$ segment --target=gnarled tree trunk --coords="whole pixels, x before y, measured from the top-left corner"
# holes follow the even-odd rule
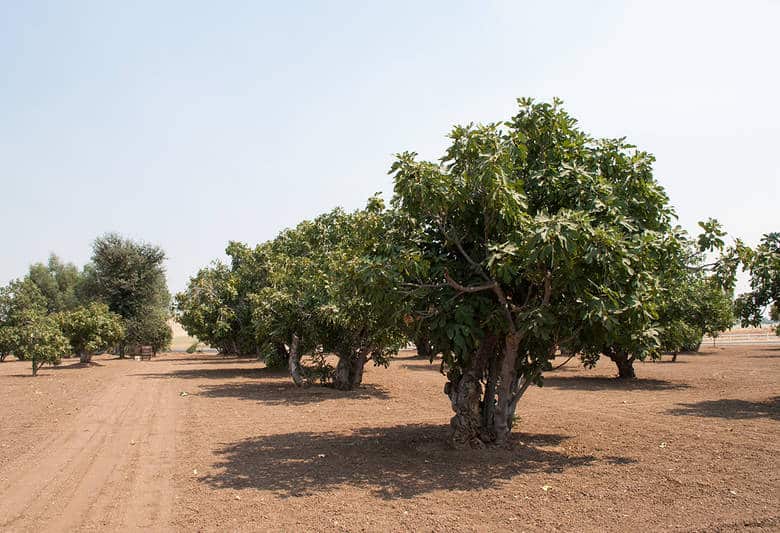
[[[300,363],[300,356],[299,349],[300,339],[295,333],[292,336],[289,352],[289,357],[288,362],[290,374],[293,381],[296,386],[302,386],[304,383],[304,379]]]
[[[636,376],[633,365],[635,359],[634,356],[630,356],[627,352],[618,348],[611,347],[604,349],[604,352],[616,365],[618,369],[618,379],[635,379]]]
[[[512,426],[512,419],[514,415],[514,396],[517,383],[517,373],[516,366],[520,336],[515,333],[506,336],[500,371],[493,426],[496,444],[503,444],[507,442]]]
[[[498,339],[494,336],[490,336],[483,339],[465,371],[462,375],[458,376],[449,375],[450,381],[445,385],[444,392],[449,396],[453,410],[455,414],[451,419],[448,441],[453,447],[474,446],[479,447],[488,441],[492,440],[487,433],[490,426],[485,423],[485,418],[492,417],[493,409],[493,398],[486,395],[485,404],[482,403],[482,388],[481,379],[488,365],[495,357],[495,349]],[[492,386],[495,387],[495,379]]]
[[[274,346],[276,352],[279,357],[283,360],[287,360],[289,356],[287,349],[283,343],[276,343]]]
[[[80,351],[78,355],[79,355],[80,363],[84,364],[89,363],[91,362],[92,354],[88,352],[84,351]]]
[[[450,431],[448,443],[455,448],[467,446],[478,447],[493,443],[501,445],[507,443],[512,427],[518,402],[533,381],[533,376],[518,376],[517,361],[520,335],[506,335],[501,351],[497,350],[499,343],[497,337],[491,336],[484,339],[469,363],[464,374],[460,376],[449,376],[450,380],[445,386],[445,392],[449,397],[455,414],[450,421]]]
[[[426,335],[422,334],[417,334],[414,339],[414,343],[417,350],[418,356],[429,359],[434,355],[432,346],[429,339]]]
[[[333,377],[333,387],[339,390],[351,390],[357,387],[361,384],[365,365],[369,358],[369,351],[365,349],[337,354],[339,359]]]

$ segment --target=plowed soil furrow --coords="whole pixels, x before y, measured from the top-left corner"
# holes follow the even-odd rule
[[[102,389],[46,443],[42,443],[35,452],[14,463],[3,472],[4,483],[0,488],[0,530],[21,531],[69,531],[83,529],[121,528],[126,530],[141,527],[167,529],[169,520],[172,497],[170,482],[159,483],[159,479],[170,480],[175,450],[175,421],[176,397],[170,380],[146,379],[146,367],[133,367],[122,361],[124,372],[108,376]]]

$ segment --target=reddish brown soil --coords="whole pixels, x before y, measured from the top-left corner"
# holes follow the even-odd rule
[[[66,365],[31,379],[27,363],[0,363],[0,388],[5,400],[0,416],[0,531],[77,530],[350,530],[495,530],[780,530],[780,347],[735,346],[679,356],[678,362],[637,364],[638,381],[622,383],[612,379],[613,369],[607,362],[588,372],[572,363],[548,376],[545,388],[530,390],[521,403],[515,446],[511,449],[451,451],[442,444],[451,412],[437,367],[403,353],[388,369],[369,368],[362,389],[348,394],[317,387],[296,390],[283,373],[271,372],[255,361],[204,356],[166,355],[150,362],[98,358],[99,366]]]

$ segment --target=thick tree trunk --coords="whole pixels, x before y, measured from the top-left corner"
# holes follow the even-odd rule
[[[0,362],[4,362],[8,354],[6,353],[0,353]]]
[[[289,354],[284,344],[282,343],[276,343],[275,345],[275,349],[277,353],[278,356],[284,360],[288,360]]]
[[[338,362],[333,375],[333,387],[340,390],[347,390],[348,388],[350,367],[351,365],[350,358],[351,360],[350,354],[338,355]]]
[[[500,445],[505,444],[508,440],[511,430],[514,413],[512,406],[517,380],[517,373],[516,366],[520,336],[516,334],[508,334],[505,340],[500,371],[500,379],[497,391],[497,395],[493,426],[496,443]]]
[[[363,349],[356,352],[352,351],[340,354],[337,354],[339,359],[333,376],[333,387],[339,390],[351,390],[357,387],[361,384],[365,365],[368,359],[368,351]]]
[[[618,379],[635,379],[636,377],[635,371],[633,365],[634,358],[628,358],[615,361],[618,368]]]
[[[464,374],[457,376],[447,376],[451,379],[445,386],[444,391],[449,397],[455,414],[451,419],[448,441],[451,446],[458,448],[466,446],[478,447],[483,446],[484,442],[492,440],[490,436],[486,434],[490,426],[483,424],[483,417],[494,411],[492,406],[485,406],[493,403],[493,398],[487,396],[483,405],[482,400],[482,388],[481,379],[488,364],[495,358],[496,336],[491,336],[484,339],[473,356]]]
[[[497,388],[500,358],[494,356],[489,359],[487,381],[486,379],[484,398],[482,404],[482,420],[481,422],[483,430],[487,428],[492,428],[494,422],[496,386]]]
[[[362,380],[364,372],[365,365],[368,360],[368,354],[365,352],[360,352],[357,357],[353,363],[353,370],[351,374],[351,385],[350,390],[358,387],[362,384]]]
[[[92,362],[91,361],[92,354],[84,351],[83,351],[78,354],[80,359],[80,363],[84,364]]]
[[[634,356],[630,356],[627,352],[621,349],[609,346],[602,351],[606,355],[615,363],[618,369],[618,379],[634,379],[636,376],[633,365],[635,358]]]
[[[300,341],[299,337],[295,334],[293,334],[290,346],[288,364],[291,377],[296,386],[302,386],[304,383],[300,361],[299,345]]]
[[[426,335],[418,334],[414,339],[414,343],[417,350],[418,356],[429,359],[433,356],[433,349],[427,336]]]
[[[605,352],[616,365],[618,369],[618,379],[634,379],[636,376],[633,365],[634,360],[633,356],[629,357],[628,353],[622,350],[616,349],[610,349]]]

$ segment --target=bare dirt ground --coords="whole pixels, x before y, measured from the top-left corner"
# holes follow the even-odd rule
[[[317,387],[296,390],[284,373],[269,371],[256,361],[205,355],[172,354],[141,362],[101,357],[90,367],[67,363],[31,379],[28,363],[0,363],[0,387],[5,401],[0,414],[0,531],[131,530],[177,531],[320,530],[524,531],[529,530],[681,530],[685,531],[780,530],[780,347],[732,346],[679,357],[677,363],[639,363],[637,382],[617,383],[610,363],[587,371],[572,363],[547,376],[545,388],[531,390],[522,401],[514,448],[454,451],[443,446],[450,409],[437,366],[403,353],[388,369],[368,368],[363,389],[348,394]]]

